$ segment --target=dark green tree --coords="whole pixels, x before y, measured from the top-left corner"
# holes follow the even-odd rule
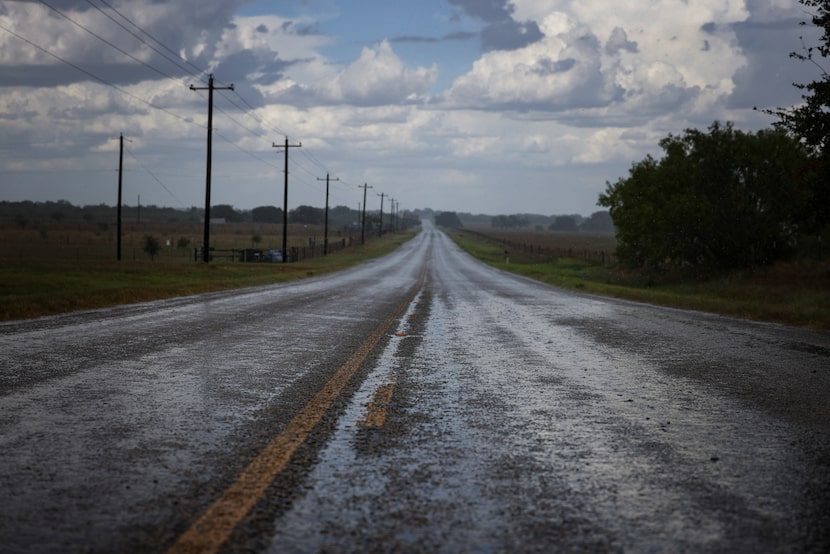
[[[608,211],[596,211],[580,225],[580,230],[584,231],[602,233],[614,233],[614,225],[612,220]]]
[[[530,224],[529,220],[526,218],[516,214],[510,215],[501,215],[493,217],[491,221],[491,226],[499,228],[519,228],[529,226]]]
[[[790,57],[806,63],[813,64],[819,71],[819,79],[810,83],[796,83],[795,86],[802,91],[803,104],[790,108],[781,108],[765,111],[778,117],[777,126],[790,132],[801,139],[809,149],[813,159],[801,168],[801,175],[809,182],[809,197],[803,207],[802,229],[809,233],[819,234],[830,225],[830,75],[828,69],[830,54],[830,0],[798,0],[812,16],[809,22],[802,22],[803,26],[813,25],[821,31],[821,36],[817,45],[804,45],[802,51],[790,53]]]
[[[282,223],[282,209],[272,206],[260,206],[252,210],[252,221],[259,223]]]
[[[330,229],[341,228],[354,224],[356,226],[360,219],[360,212],[346,206],[339,205],[329,209],[329,225]]]
[[[159,239],[154,236],[150,235],[145,235],[143,241],[143,251],[150,256],[153,261],[160,250],[160,243]]]
[[[448,228],[462,228],[463,226],[461,221],[456,212],[439,212],[435,217],[435,221],[436,225]]]
[[[294,209],[289,211],[288,217],[289,223],[305,224],[310,225],[323,225],[325,217],[325,212],[323,208],[318,208],[306,205],[301,205]]]
[[[216,205],[211,207],[211,218],[223,218],[229,222],[241,222],[243,218],[242,214],[238,212],[231,205],[223,204],[221,205]]]
[[[553,231],[572,232],[578,231],[579,229],[575,219],[573,217],[565,216],[559,216],[555,218],[554,222],[550,224],[549,229]]]
[[[598,204],[608,208],[617,229],[618,259],[631,266],[645,266],[653,268],[682,268],[721,269],[771,263],[792,253],[805,195],[805,182],[797,174],[808,158],[806,148],[790,135],[780,130],[764,130],[754,134],[735,130],[731,124],[724,125],[714,122],[707,133],[689,128],[682,136],[668,136],[659,143],[666,155],[659,161],[649,157],[633,165],[628,176],[608,185]]]

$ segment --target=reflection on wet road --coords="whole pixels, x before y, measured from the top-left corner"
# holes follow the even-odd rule
[[[427,223],[422,234],[396,254],[348,272],[295,284],[0,325],[0,543],[10,551],[161,551],[177,543],[294,420],[360,348],[367,350],[350,380],[271,484],[264,487],[218,547],[222,551],[315,552],[413,551],[476,552],[551,551],[759,552],[826,551],[830,544],[830,338],[826,334],[572,294],[499,272],[473,261]],[[370,349],[362,345],[380,328],[381,338]]]

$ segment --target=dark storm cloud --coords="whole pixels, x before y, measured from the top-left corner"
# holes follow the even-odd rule
[[[737,71],[734,77],[735,88],[727,104],[731,108],[773,107],[793,105],[800,102],[800,91],[793,86],[794,83],[808,83],[821,78],[821,70],[811,63],[801,62],[790,57],[791,52],[800,51],[804,45],[812,46],[818,43],[820,33],[812,26],[801,26],[799,18],[764,23],[746,22],[739,23],[732,26],[747,61],[746,65]]]
[[[294,63],[273,58],[273,53],[269,60],[263,52],[248,49],[230,55],[222,59],[219,65],[215,68],[215,72],[222,75],[222,81],[239,81],[248,80],[251,72],[262,73],[267,75],[259,80],[264,84],[271,84],[282,78],[284,70]]]
[[[265,105],[265,98],[256,86],[261,85],[270,85],[282,79],[287,68],[296,63],[301,63],[308,60],[300,60],[286,61],[278,59],[273,59],[273,54],[254,50],[244,50],[224,58],[214,70],[217,75],[221,75],[223,82],[234,83],[236,92],[256,108]]]
[[[605,49],[607,54],[612,55],[624,50],[633,53],[637,53],[639,50],[637,43],[629,40],[626,31],[619,27],[613,29],[611,36],[606,44]]]
[[[71,65],[65,64],[56,65],[29,64],[10,66],[0,66],[0,87],[49,87],[60,86],[80,82],[94,82],[108,85],[121,86],[127,86],[145,81],[160,78],[159,74],[139,64],[91,63],[84,64],[80,63]],[[187,74],[181,70],[177,72],[173,69],[165,68],[171,77],[183,77]]]
[[[481,32],[482,45],[485,51],[498,50],[515,50],[536,42],[545,37],[535,22],[520,23],[516,22],[511,19],[487,25]]]
[[[535,65],[532,70],[536,74],[542,76],[566,72],[571,69],[577,64],[576,60],[572,58],[561,60],[557,60],[543,59],[538,61]]]
[[[437,43],[449,41],[461,41],[470,40],[476,38],[479,34],[467,32],[454,32],[439,38],[435,37],[415,36],[403,36],[390,38],[388,42],[397,43]]]
[[[450,4],[462,8],[464,12],[471,16],[482,20],[488,23],[500,22],[510,18],[513,9],[509,4],[508,0],[449,0]]]
[[[461,8],[467,15],[484,21],[486,25],[481,32],[481,42],[483,51],[502,50],[515,50],[541,40],[544,36],[536,22],[517,22],[512,19],[513,8],[507,0],[449,0],[450,4]]]
[[[99,82],[120,87],[151,80],[188,77],[198,71],[210,68],[224,82],[271,84],[283,77],[285,68],[295,62],[278,59],[278,53],[268,50],[246,50],[216,60],[217,48],[222,42],[224,33],[235,28],[233,18],[241,0],[217,3],[205,3],[199,0],[160,1],[156,0],[114,5],[123,18],[113,12],[108,13],[136,33],[128,33],[100,13],[88,10],[90,4],[84,1],[48,0],[48,4],[75,21],[92,28],[103,41],[75,25],[40,3],[31,2],[26,6],[29,16],[19,22],[19,38],[8,34],[2,38],[2,46],[22,53],[16,59],[28,59],[34,51],[36,62],[15,63],[8,61],[0,68],[0,87],[22,86],[49,87],[81,82]],[[129,24],[127,20],[138,21],[140,12],[150,13],[150,5],[170,4],[174,9],[145,24],[141,31]],[[288,33],[303,35],[315,32],[312,26],[297,26],[288,21]],[[50,26],[42,28],[31,24],[44,12],[50,14]],[[254,30],[258,33],[269,33],[268,27],[263,24]],[[261,96],[251,88],[250,97],[261,101]],[[182,52],[187,61],[180,59],[172,52]],[[139,62],[117,50],[119,49],[144,62]],[[89,11],[81,18],[81,10]]]
[[[303,26],[294,26],[293,30],[296,35],[301,36],[307,36],[320,35],[321,33],[319,28],[319,24],[316,22],[311,24]]]

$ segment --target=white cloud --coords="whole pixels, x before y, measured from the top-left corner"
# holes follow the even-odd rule
[[[370,48],[364,48],[357,60],[330,79],[322,79],[310,85],[296,85],[284,92],[276,100],[283,102],[302,104],[342,104],[362,106],[424,102],[427,94],[436,82],[438,74],[437,64],[430,67],[407,68],[393,50],[388,41],[383,41]]]
[[[639,125],[650,118],[670,111],[676,114],[706,108],[699,105],[704,100],[711,107],[730,95],[734,88],[732,77],[747,63],[730,25],[748,18],[745,2],[739,0],[683,2],[665,0],[655,3],[621,3],[614,1],[579,3],[559,1],[515,0],[513,17],[518,21],[535,20],[545,35],[544,39],[517,50],[485,53],[470,72],[458,78],[445,98],[450,107],[547,111],[559,113],[565,118],[586,117],[584,124],[604,126],[610,118],[618,124]]]

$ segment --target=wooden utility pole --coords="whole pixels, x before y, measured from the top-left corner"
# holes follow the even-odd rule
[[[365,236],[366,214],[366,194],[367,188],[374,188],[365,183],[363,186],[364,192],[364,196],[362,216],[361,229],[361,245],[365,244]],[[358,188],[361,188],[359,185]]]
[[[120,136],[119,161],[118,182],[117,207],[117,260],[121,262],[122,256],[122,184],[124,139],[123,132]]]
[[[383,226],[383,209],[384,199],[385,193],[381,193],[379,196],[381,197],[380,218],[379,232],[378,233],[379,238],[382,238]]]
[[[206,174],[206,194],[204,218],[203,261],[207,263],[210,259],[209,248],[210,205],[211,191],[212,142],[213,96],[214,90],[234,90],[234,85],[232,84],[226,87],[215,87],[213,74],[209,74],[208,87],[197,87],[190,84],[190,90],[208,90],[208,112],[207,135],[207,151]]]
[[[327,255],[328,237],[328,224],[329,202],[329,187],[330,177],[328,172],[325,179],[326,183],[326,195],[325,208],[324,231],[324,244],[323,253],[325,257]],[[340,181],[339,177],[334,179],[330,179],[333,181]],[[317,178],[318,181],[322,181],[322,178]]]
[[[283,228],[282,249],[283,263],[287,262],[288,255],[287,248],[287,230],[288,198],[288,158],[289,148],[302,146],[301,142],[293,145],[289,144],[288,138],[286,135],[284,145],[279,145],[275,143],[272,143],[272,147],[279,148],[284,148],[285,159],[284,164],[284,193],[283,216]]]

